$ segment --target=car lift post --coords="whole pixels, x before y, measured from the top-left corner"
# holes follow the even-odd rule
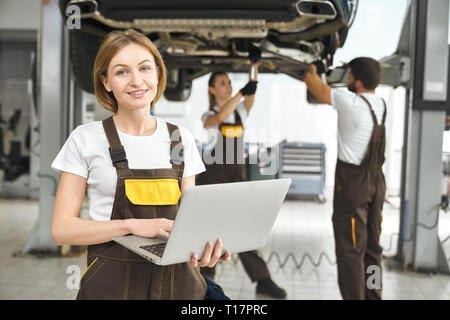
[[[449,95],[449,52],[448,35],[449,13],[449,0],[411,0],[410,5],[411,14],[410,43],[411,78],[407,91],[405,113],[405,140],[403,154],[401,205],[399,238],[398,242],[396,259],[402,261],[405,267],[410,264],[415,271],[449,273],[449,265],[440,240],[438,232],[439,205],[441,201],[442,146],[446,112],[450,102]]]
[[[68,32],[64,25],[57,0],[42,1],[40,24],[40,29],[38,33],[38,62],[41,68],[38,74],[39,92],[38,99],[40,144],[39,149],[39,175],[40,179],[39,190],[39,215],[26,244],[21,254],[34,253],[59,253],[59,248],[54,242],[51,235],[51,223],[58,178],[57,173],[52,170],[50,166],[67,137],[69,129],[69,75]]]

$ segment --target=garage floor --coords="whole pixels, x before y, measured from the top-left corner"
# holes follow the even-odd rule
[[[309,259],[302,260],[302,255],[308,252],[316,264],[322,251],[334,262],[334,243],[331,220],[331,190],[326,190],[327,203],[321,204],[312,201],[285,200],[267,246],[260,251],[263,258],[267,260],[273,251],[278,253],[279,263],[274,255],[270,258],[268,265],[274,280],[288,291],[288,299],[341,299],[337,283],[336,268],[323,255],[321,265],[315,268]],[[34,201],[0,199],[0,299],[74,299],[77,293],[75,289],[67,289],[66,282],[69,276],[66,271],[70,265],[78,265],[82,272],[86,267],[85,256],[71,257],[44,257],[12,255],[22,250],[38,215],[38,203]],[[432,275],[389,268],[386,259],[383,277],[384,299],[450,299],[450,275]],[[216,279],[232,299],[267,299],[264,297],[255,295],[255,284],[252,284],[238,259],[234,256],[231,262],[218,264]],[[396,249],[396,236],[390,236],[398,231],[398,199],[390,199],[391,204],[386,204],[384,209],[382,241],[385,257],[394,254]],[[440,230],[450,230],[450,214],[441,214],[440,223]],[[296,261],[291,257],[285,262],[288,253],[292,253]],[[284,267],[280,269],[279,264],[284,262]]]

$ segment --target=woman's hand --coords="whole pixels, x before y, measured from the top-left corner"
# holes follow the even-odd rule
[[[198,256],[194,254],[192,255],[190,263],[194,267],[198,266],[203,267],[214,267],[217,261],[227,261],[231,259],[231,255],[228,251],[222,256],[220,256],[222,248],[222,241],[220,238],[217,240],[213,253],[213,244],[209,241],[207,245],[201,260],[198,260]]]
[[[255,94],[257,87],[257,85],[258,81],[251,80],[239,91],[241,92],[243,96],[250,96]]]
[[[174,221],[169,219],[161,218],[155,218],[153,219],[129,219],[129,228],[131,233],[138,236],[150,238],[154,238],[160,236],[167,238],[169,237],[169,232],[171,231]]]

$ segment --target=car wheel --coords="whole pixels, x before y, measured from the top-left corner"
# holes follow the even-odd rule
[[[187,80],[185,75],[187,71],[180,69],[182,70],[177,70],[169,71],[169,79],[168,84],[164,92],[165,98],[170,101],[186,101],[190,97],[192,85],[192,80]]]
[[[179,83],[176,87],[172,88],[166,88],[165,92],[164,93],[165,98],[170,101],[185,101],[190,97],[192,81],[184,81],[186,82]]]

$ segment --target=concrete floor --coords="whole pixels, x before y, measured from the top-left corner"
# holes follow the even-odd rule
[[[314,267],[309,259],[303,260],[303,264],[298,268],[303,254],[309,253],[316,264],[322,251],[334,262],[334,243],[331,220],[331,190],[326,190],[327,203],[321,204],[312,201],[286,200],[283,205],[269,241],[265,248],[259,251],[266,261],[273,252],[277,252],[282,263],[290,252],[295,256],[296,263],[291,257],[281,269],[276,258],[272,256],[268,265],[274,280],[288,291],[288,299],[303,300],[341,299],[337,283],[336,266],[332,264],[324,257],[319,267]],[[82,273],[86,267],[85,256],[69,257],[39,257],[31,255],[22,256],[13,254],[22,250],[38,214],[38,205],[37,201],[0,199],[0,299],[75,299],[77,289],[68,289],[66,283],[70,275],[66,271],[70,265],[79,266]],[[433,275],[399,270],[385,267],[383,271],[383,299],[441,299],[450,300],[450,275],[437,274]],[[251,283],[239,260],[234,257],[232,262],[218,264],[216,279],[231,299],[267,299],[255,294],[255,284]],[[384,209],[381,242],[385,249],[384,255],[389,256],[395,254],[396,238],[390,236],[398,231],[399,212],[393,205],[386,204]],[[442,214],[440,221],[440,230],[450,230],[450,214]],[[389,199],[395,204],[399,199]]]

